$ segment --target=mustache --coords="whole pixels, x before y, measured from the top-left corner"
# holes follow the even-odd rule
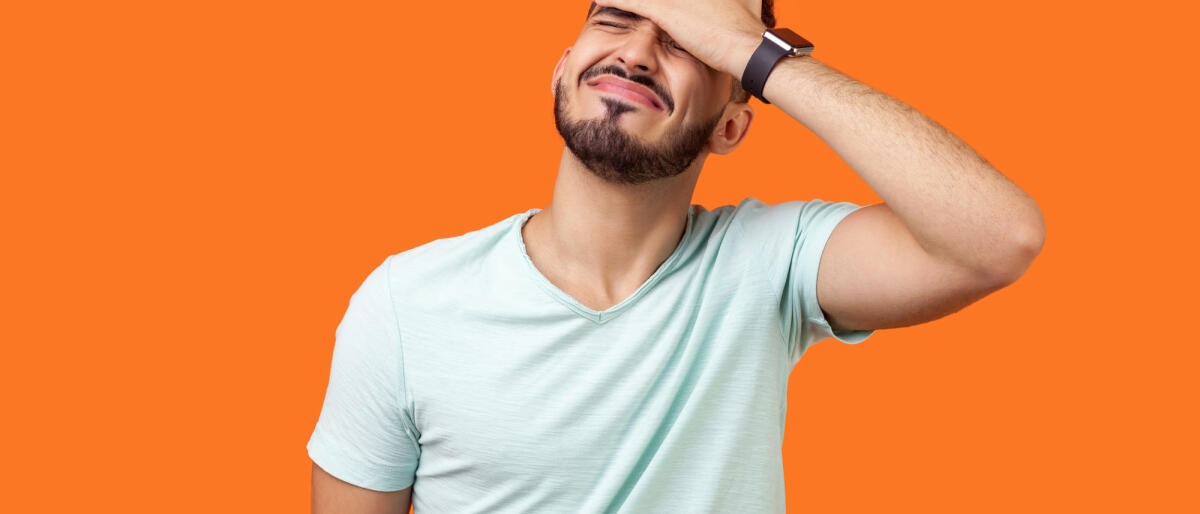
[[[580,83],[601,75],[608,74],[614,75],[620,78],[645,86],[655,93],[663,102],[667,108],[669,113],[673,113],[674,109],[674,104],[672,99],[667,91],[651,78],[645,75],[630,75],[621,67],[614,65],[603,65],[605,66],[594,67],[586,71],[580,78]]]

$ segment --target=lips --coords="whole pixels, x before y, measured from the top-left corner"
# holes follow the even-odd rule
[[[647,88],[639,84],[613,76],[604,76],[589,82],[588,85],[605,92],[616,94],[660,111],[664,110],[656,95]]]

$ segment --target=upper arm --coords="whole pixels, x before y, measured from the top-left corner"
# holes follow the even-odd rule
[[[314,504],[323,490],[329,498],[341,501],[360,497],[381,499],[413,486],[420,455],[419,434],[411,414],[411,402],[407,394],[401,336],[393,304],[389,276],[389,258],[369,274],[351,298],[341,322],[336,329],[329,379],[322,408],[307,446],[308,455],[314,463]],[[336,508],[335,512],[353,512],[357,509]]]
[[[817,302],[831,326],[839,330],[859,330],[893,328],[918,324],[938,319],[961,309],[1004,286],[993,278],[929,254],[918,243],[904,224],[884,202],[864,207],[849,214],[837,224],[826,243],[820,261],[816,284]]]
[[[412,485],[399,491],[383,492],[362,488],[341,480],[326,472],[314,462],[312,468],[312,514],[330,514],[348,512],[367,514],[405,514],[410,511]]]

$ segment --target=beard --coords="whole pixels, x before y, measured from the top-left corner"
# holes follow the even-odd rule
[[[619,124],[621,115],[636,109],[627,103],[608,97],[601,98],[607,109],[602,118],[577,121],[567,119],[566,112],[570,104],[566,97],[561,77],[555,85],[554,117],[556,127],[570,151],[595,175],[610,183],[636,185],[678,175],[687,169],[704,149],[723,112],[718,112],[714,118],[691,127],[684,127],[669,135],[661,144],[653,145],[644,144],[626,132]]]

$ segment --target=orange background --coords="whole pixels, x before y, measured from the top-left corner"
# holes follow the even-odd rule
[[[549,202],[562,142],[553,126],[550,80],[554,63],[582,26],[587,0],[510,4],[487,2],[9,2],[0,11],[0,108],[3,234],[4,400],[5,511],[300,512],[309,507],[310,462],[304,449],[324,399],[335,330],[352,292],[383,258],[437,238],[456,236]],[[957,134],[1040,203],[1048,226],[1042,255],[1018,282],[941,321],[880,332],[863,345],[817,344],[791,374],[785,457],[789,512],[1198,512],[1198,476],[1195,308],[1196,101],[1194,11],[1179,2],[806,2],[779,0],[778,20],[816,43],[814,57],[918,109]],[[817,198],[875,204],[880,198],[815,135],[774,107],[754,102],[757,117],[745,144],[731,155],[710,157],[693,200],[711,209],[752,195],[768,203]]]

